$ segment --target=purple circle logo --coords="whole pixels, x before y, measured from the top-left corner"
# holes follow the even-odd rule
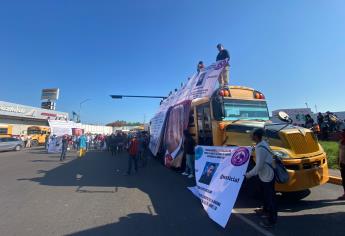
[[[241,147],[236,150],[231,159],[231,161],[232,165],[236,166],[240,166],[246,163],[248,160],[250,156],[250,154],[247,148],[245,148]]]

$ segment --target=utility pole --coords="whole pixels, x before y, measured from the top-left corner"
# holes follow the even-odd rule
[[[81,123],[81,112],[82,104],[86,102],[92,100],[90,99],[87,99],[83,100],[81,103],[80,101],[79,114],[79,123]]]

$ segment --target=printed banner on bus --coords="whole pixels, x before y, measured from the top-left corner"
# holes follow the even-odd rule
[[[183,131],[188,127],[190,108],[190,101],[186,101],[176,105],[172,107],[169,113],[165,130],[164,139],[164,146],[166,151],[165,156],[165,165],[169,167],[180,167],[182,163],[183,153],[182,145],[183,139]]]
[[[208,214],[210,218],[223,227],[225,227],[229,219],[243,181],[245,177],[244,176],[250,159],[252,148],[250,147],[200,146],[195,147],[195,176],[197,185],[195,187],[189,188],[201,201],[203,207]]]
[[[150,143],[149,147],[151,151],[156,156],[162,144],[165,148],[168,144],[164,143],[163,134],[167,132],[164,128],[170,128],[164,124],[168,121],[167,117],[171,107],[186,101],[192,101],[193,99],[211,96],[217,87],[218,83],[217,82],[220,74],[229,61],[223,59],[223,61],[219,61],[207,67],[199,73],[192,76],[188,80],[181,88],[174,92],[167,98],[162,101],[158,111],[155,116],[151,119],[150,124]],[[182,143],[182,140],[177,140],[181,143]],[[185,112],[189,114],[189,110]],[[175,158],[172,156],[173,160]]]

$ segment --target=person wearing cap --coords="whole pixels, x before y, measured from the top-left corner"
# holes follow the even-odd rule
[[[217,47],[218,51],[219,51],[215,61],[226,60],[227,58],[228,62],[227,64],[221,73],[219,77],[219,83],[220,87],[223,87],[228,85],[229,81],[229,73],[230,65],[229,67],[230,56],[229,52],[225,49],[224,48],[222,44],[218,44]]]
[[[204,70],[205,66],[204,67],[203,61],[199,61],[198,65],[197,66],[197,72],[199,75],[200,71]]]
[[[345,126],[343,123],[342,127],[342,131],[339,143],[339,152],[338,161],[340,169],[342,179],[342,183],[344,191],[344,194],[337,199],[340,200],[345,200]]]
[[[258,176],[263,190],[263,207],[255,210],[255,211],[262,219],[260,225],[266,228],[270,228],[274,226],[277,220],[276,192],[275,191],[275,176],[272,164],[273,162],[273,155],[268,143],[263,139],[264,133],[265,135],[265,130],[261,128],[258,128],[253,131],[252,136],[252,140],[256,143],[255,152],[255,160],[256,164],[254,168],[245,174],[247,179],[252,178],[250,177]]]

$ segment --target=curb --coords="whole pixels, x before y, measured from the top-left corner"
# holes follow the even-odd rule
[[[328,183],[339,185],[342,185],[342,178],[333,176],[329,176],[329,180]]]

